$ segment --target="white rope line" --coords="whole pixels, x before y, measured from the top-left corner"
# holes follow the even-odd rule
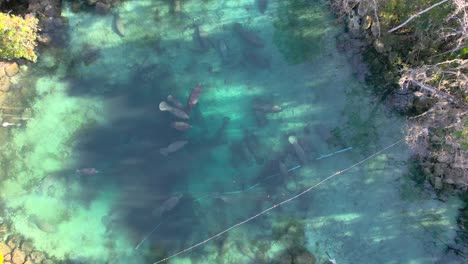
[[[380,150],[358,162],[342,170],[336,172],[296,195],[293,196],[262,211],[261,212],[242,221],[214,235],[202,241],[191,246],[172,255],[160,260],[153,263],[153,264],[157,264],[166,261],[186,252],[198,247],[222,235],[239,226],[251,221],[260,216],[284,204],[296,199],[312,190],[322,184],[334,177],[359,165],[374,157],[403,141],[402,139]]]

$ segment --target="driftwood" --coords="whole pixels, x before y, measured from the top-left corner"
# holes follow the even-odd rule
[[[410,79],[411,82],[416,85],[421,89],[429,92],[436,95],[446,99],[452,103],[456,104],[460,104],[460,101],[448,94],[443,92],[424,84],[413,79]]]

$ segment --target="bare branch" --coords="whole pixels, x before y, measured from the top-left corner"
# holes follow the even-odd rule
[[[423,90],[427,91],[433,94],[435,94],[446,99],[451,102],[457,104],[459,104],[459,102],[457,99],[450,95],[440,91],[436,89],[419,82],[413,79],[410,80],[410,81],[415,84]]]
[[[465,65],[467,62],[468,64],[467,60],[459,59],[451,59],[453,60],[449,60],[441,62],[435,64],[437,67],[437,65],[450,64],[455,63],[463,65]]]
[[[445,52],[434,55],[432,58],[436,58],[436,57],[444,55],[448,53],[452,53],[456,51],[460,50],[466,47],[467,46],[459,46],[461,47],[457,47],[453,49],[446,51]]]
[[[429,11],[435,7],[444,3],[450,0],[443,0],[439,2],[417,13],[413,15],[403,23],[396,27],[388,31],[388,33],[390,33],[395,31],[399,29],[407,24],[412,20],[417,17]]]

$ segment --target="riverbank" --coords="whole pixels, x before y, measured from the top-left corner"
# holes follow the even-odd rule
[[[466,38],[466,15],[468,4],[458,1],[403,1],[399,3],[364,0],[354,0],[350,1],[332,0],[331,5],[340,20],[346,24],[347,32],[339,37],[339,49],[346,53],[349,60],[355,67],[358,78],[364,79],[378,88],[374,91],[388,107],[407,117],[406,142],[412,151],[414,160],[418,163],[420,175],[413,179],[422,187],[433,189],[439,199],[446,200],[448,196],[455,194],[461,196],[466,203],[468,199],[468,92],[468,51],[460,45]],[[457,253],[467,256],[466,240],[468,228],[468,207],[460,211],[459,222],[462,232],[458,238],[459,244],[453,248]],[[460,33],[454,33],[449,36],[444,29],[448,27],[456,28]],[[410,15],[420,14],[412,21]],[[424,13],[420,13],[424,8],[428,8]],[[404,23],[402,27],[397,26]]]
[[[59,260],[42,248],[38,247],[31,237],[18,230],[14,216],[19,213],[21,209],[13,208],[8,204],[8,200],[21,200],[21,194],[14,195],[15,191],[5,185],[8,180],[22,178],[12,168],[18,165],[18,161],[25,157],[21,154],[23,150],[13,146],[14,135],[30,126],[30,120],[37,118],[38,113],[34,106],[35,102],[38,100],[37,85],[38,76],[42,74],[50,74],[50,68],[44,67],[42,62],[38,64],[22,59],[0,62],[0,150],[0,182],[2,187],[0,205],[0,253],[4,264],[48,264],[65,263],[64,260]],[[28,1],[0,1],[2,12],[14,14],[20,16],[32,15],[39,19],[39,25],[40,29],[36,51],[42,61],[48,52],[59,52],[67,46],[67,36],[68,26],[65,19],[61,15],[62,8],[60,0],[32,0]],[[43,231],[44,236],[51,232],[55,232],[56,228],[53,224],[47,223],[33,215],[28,221],[32,223],[36,222],[38,228]],[[29,177],[30,182],[37,180],[31,173]],[[21,171],[28,170],[25,163]],[[29,180],[25,177],[24,181]],[[51,139],[47,140],[52,143]]]

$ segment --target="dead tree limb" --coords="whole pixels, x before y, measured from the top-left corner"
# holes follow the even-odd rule
[[[410,79],[411,82],[415,84],[421,89],[437,95],[446,99],[451,102],[455,104],[460,104],[459,100],[448,94],[438,90],[432,87],[426,85],[420,82],[413,79]]]
[[[439,2],[417,13],[413,15],[409,18],[403,23],[396,27],[389,30],[388,33],[391,33],[401,28],[407,24],[412,20],[417,17],[429,11],[435,7],[440,5],[450,0],[443,0]]]

